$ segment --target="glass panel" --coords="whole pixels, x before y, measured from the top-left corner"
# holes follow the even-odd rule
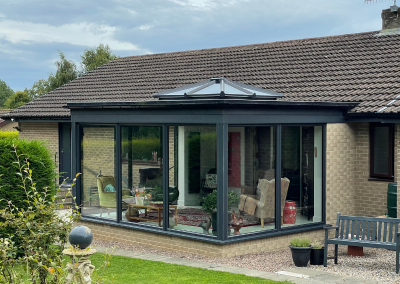
[[[216,147],[216,126],[177,126],[169,128],[169,205],[170,209],[169,228],[214,236],[217,234],[216,225],[212,223],[216,221],[216,206],[217,202],[216,191],[217,190],[216,183],[217,179],[216,170],[217,164],[216,160],[217,156]]]
[[[374,138],[374,174],[389,174],[389,127],[375,127],[374,130],[375,130],[373,140]]]
[[[276,127],[229,127],[228,143],[228,223],[232,229],[230,232],[231,236],[246,233],[271,229],[275,229],[275,175],[276,153],[275,141],[276,133]]]
[[[289,183],[287,190],[286,197],[282,196],[282,227],[318,222],[322,221],[322,126],[303,127],[295,126],[284,126],[282,129],[282,178],[287,178]],[[284,179],[281,184],[283,194],[286,191]]]
[[[121,141],[122,181],[122,213],[121,220],[124,222],[132,222],[140,224],[157,226],[162,227],[163,190],[162,155],[162,127],[156,126],[122,126],[121,131],[122,137]]]
[[[82,190],[82,214],[85,215],[116,220],[116,197],[115,170],[115,128],[103,126],[83,126],[83,134],[81,142],[81,162],[82,176],[81,180]]]

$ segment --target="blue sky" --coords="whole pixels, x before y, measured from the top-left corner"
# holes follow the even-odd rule
[[[109,45],[114,53],[119,56],[127,56],[249,44],[372,31],[381,30],[381,10],[393,6],[393,0],[366,4],[362,0],[183,0],[38,0],[0,0],[0,79],[4,81],[15,91],[31,87],[35,81],[47,78],[50,72],[56,71],[54,63],[58,58],[58,50],[63,51],[67,58],[78,64],[84,49],[96,46],[101,43]]]

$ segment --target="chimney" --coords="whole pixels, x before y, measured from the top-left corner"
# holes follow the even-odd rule
[[[384,10],[383,9],[381,14],[382,20],[382,30],[400,28],[400,8],[395,5],[393,6],[392,6],[388,9]]]

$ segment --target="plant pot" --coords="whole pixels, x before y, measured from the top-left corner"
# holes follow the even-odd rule
[[[306,267],[310,259],[311,246],[309,247],[296,247],[288,246],[291,248],[292,258],[294,263],[296,267]]]
[[[315,248],[311,249],[310,258],[310,265],[323,265],[324,255],[324,248],[318,249],[313,249]]]

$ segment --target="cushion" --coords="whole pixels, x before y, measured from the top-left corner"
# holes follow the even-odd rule
[[[104,192],[116,192],[115,188],[110,184],[109,184],[104,188]]]
[[[217,175],[215,174],[206,174],[206,177],[204,187],[209,188],[216,188],[217,186]]]

